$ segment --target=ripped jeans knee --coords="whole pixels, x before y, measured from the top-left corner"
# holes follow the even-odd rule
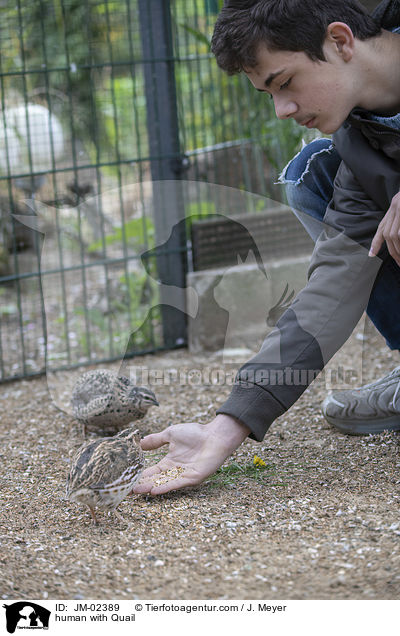
[[[324,227],[323,219],[325,215],[326,208],[332,198],[334,181],[341,159],[330,139],[316,139],[301,150],[289,163],[282,172],[279,181],[285,185],[288,201],[293,210],[313,240],[316,241]],[[400,350],[400,323],[398,319],[400,308],[399,274],[398,267],[392,259],[386,259],[380,269],[369,300],[366,312],[376,327],[385,338],[389,348],[393,350]]]
[[[284,184],[289,205],[313,240],[316,241],[322,229],[321,223],[328,204],[332,197],[333,189],[333,184],[341,159],[330,139],[321,138],[313,141],[304,147],[286,166],[279,177],[279,182]]]

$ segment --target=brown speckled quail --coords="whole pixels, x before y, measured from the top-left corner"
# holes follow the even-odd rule
[[[80,376],[73,389],[71,401],[75,417],[82,425],[84,436],[88,430],[105,435],[113,435],[127,426],[132,422],[143,418],[151,406],[158,405],[156,397],[152,390],[134,385],[127,377],[117,375],[108,370],[98,369],[87,372]]]
[[[140,475],[144,465],[144,455],[139,443],[138,431],[131,428],[122,431],[113,437],[105,437],[83,444],[74,456],[67,480],[66,495],[69,500],[85,504],[89,507],[94,523],[98,523],[94,508],[98,507],[113,510],[118,517],[123,519],[115,509],[132,489],[133,485]]]

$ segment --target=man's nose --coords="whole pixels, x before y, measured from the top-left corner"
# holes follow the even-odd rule
[[[280,96],[276,96],[272,99],[274,99],[274,103],[276,115],[279,119],[284,119],[289,118],[294,116],[298,109],[297,105],[295,102],[286,99]]]

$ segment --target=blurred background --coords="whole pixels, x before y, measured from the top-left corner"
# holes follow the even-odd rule
[[[160,283],[184,289],[186,274],[201,261],[200,254],[193,254],[193,224],[224,211],[231,211],[229,188],[258,195],[236,212],[261,214],[270,207],[268,200],[285,203],[282,187],[274,185],[282,168],[301,147],[302,139],[309,142],[318,131],[305,131],[293,121],[277,121],[271,101],[251,87],[245,76],[226,77],[218,68],[210,52],[210,38],[222,0],[38,0],[31,2],[0,0],[0,381],[66,368],[187,344],[185,311],[166,306]],[[171,189],[167,198],[154,189],[154,181],[192,182],[189,188]],[[293,235],[292,245],[307,251],[312,248],[299,227]],[[203,184],[220,184],[221,201],[208,194]],[[274,235],[276,250],[288,242],[288,237]],[[371,11],[377,2],[362,3]],[[168,228],[179,227],[168,237]]]

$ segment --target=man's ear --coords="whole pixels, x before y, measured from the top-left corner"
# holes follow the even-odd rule
[[[333,22],[328,25],[326,33],[325,43],[329,43],[334,46],[336,52],[345,62],[349,62],[353,57],[355,42],[355,37],[350,27],[346,23],[340,22]]]

